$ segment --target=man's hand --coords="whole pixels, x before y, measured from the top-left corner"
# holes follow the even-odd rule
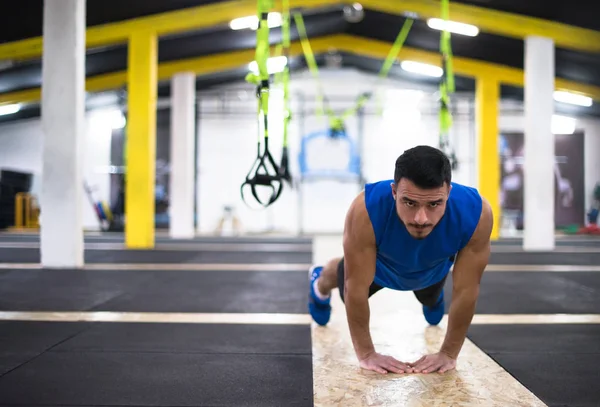
[[[382,374],[393,373],[412,373],[413,370],[408,363],[401,362],[390,356],[380,354],[376,352],[373,352],[365,358],[360,361],[360,367],[364,369],[371,370]]]
[[[445,354],[439,351],[438,353],[426,355],[422,357],[418,360],[414,362],[407,364],[412,368],[415,373],[425,373],[423,374],[432,373],[438,371],[442,373],[455,369],[456,365],[456,360]]]

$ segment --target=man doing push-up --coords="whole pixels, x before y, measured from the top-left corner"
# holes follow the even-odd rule
[[[444,153],[430,146],[419,146],[405,151],[396,161],[394,179],[367,184],[351,205],[346,216],[343,237],[343,258],[332,259],[323,266],[312,266],[310,274],[309,310],[317,325],[327,325],[331,314],[331,290],[337,287],[345,307],[354,349],[361,367],[381,373],[418,373],[445,372],[454,368],[475,311],[481,277],[488,263],[493,217],[490,206],[475,189],[451,182],[451,165]],[[383,288],[413,292],[422,306],[424,317],[429,324],[438,325],[445,313],[444,284],[452,266],[452,298],[448,313],[447,333],[439,352],[425,356],[414,362],[403,362],[377,352],[370,337],[369,322],[370,318],[369,297]]]

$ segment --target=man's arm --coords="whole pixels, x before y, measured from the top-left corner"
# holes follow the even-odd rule
[[[349,327],[355,351],[359,361],[375,352],[369,330],[370,310],[368,301],[369,293],[369,288],[374,278],[376,266],[376,247],[374,234],[365,205],[364,194],[360,194],[353,202],[346,216],[343,239],[344,260],[345,266],[344,297]]]
[[[453,284],[453,290],[452,299],[448,315],[448,326],[446,335],[440,351],[453,359],[457,358],[465,339],[474,314],[479,293],[480,282],[485,268],[488,264],[490,252],[490,239],[493,223],[493,214],[489,204],[484,198],[479,223],[468,244],[458,253],[452,274]]]
[[[396,373],[407,373],[412,371],[411,367],[390,356],[380,354],[376,352],[370,334],[370,326],[369,289],[374,279],[376,267],[376,244],[374,232],[365,206],[364,195],[360,194],[352,204],[348,212],[345,223],[343,243],[345,268],[344,299],[349,327],[355,352],[362,368],[385,374],[389,372]]]

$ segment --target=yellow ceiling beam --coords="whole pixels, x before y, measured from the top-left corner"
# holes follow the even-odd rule
[[[600,32],[593,30],[577,27],[557,22],[475,6],[450,1],[449,12],[450,20],[477,26],[481,31],[513,38],[523,39],[529,36],[541,36],[553,39],[558,47],[594,53],[600,52]],[[378,0],[359,0],[363,7],[391,14],[417,13],[420,19],[426,20],[430,18],[441,18],[440,2],[436,0],[404,0],[400,1]]]
[[[91,48],[125,43],[133,32],[142,31],[154,31],[160,36],[175,34],[226,24],[232,19],[256,14],[256,0],[234,0],[224,2],[199,6],[112,23],[90,27],[86,31],[86,47]],[[536,35],[553,38],[557,46],[581,51],[596,52],[600,51],[600,32],[545,20],[458,3],[450,1],[450,19],[475,25],[485,32],[522,39],[529,35]],[[397,15],[416,13],[423,19],[440,16],[440,2],[436,0],[404,0],[400,1],[382,0],[360,0],[363,7]],[[42,37],[36,37],[0,45],[0,60],[19,60],[41,57],[43,49]],[[316,9],[348,3],[342,0],[290,0],[290,8]],[[281,0],[275,0],[276,9],[281,9]]]
[[[127,76],[125,71],[121,72],[118,72],[91,77],[86,79],[86,91],[91,92],[99,92],[105,90],[116,89],[127,84]],[[2,94],[0,94],[0,105],[23,103],[35,103],[41,101],[41,88],[35,88]]]
[[[456,56],[453,59],[453,67],[456,74],[462,76],[476,78],[482,76],[496,78],[500,83],[520,87],[524,87],[524,70],[498,64]],[[384,60],[388,53],[390,48],[390,43],[349,35],[333,35],[324,40],[331,46],[341,51]],[[399,60],[410,60],[435,65],[441,67],[441,54],[408,47],[403,47],[398,57]],[[579,93],[600,101],[600,87],[563,79],[557,78],[555,84],[556,89]]]
[[[158,76],[159,81],[169,80],[175,73],[185,71],[193,72],[199,76],[206,75],[228,70],[242,68],[254,60],[254,50],[243,50],[158,64]],[[315,53],[324,53],[332,49],[344,52],[380,59],[384,59],[388,54],[391,44],[386,42],[348,35],[340,34],[311,39],[311,47]],[[524,74],[523,70],[506,66],[454,56],[454,70],[457,75],[476,78],[481,77],[494,78],[504,84],[520,87],[524,87]],[[91,92],[115,89],[126,85],[127,77],[126,71],[87,78],[86,83],[86,90]],[[591,97],[596,101],[600,101],[600,87],[557,78],[555,84],[557,90],[563,90],[577,93]],[[409,60],[441,66],[441,59],[438,53],[420,50],[404,46],[398,57],[399,60]],[[9,93],[0,94],[0,104],[34,102],[40,99],[40,89],[34,89]],[[295,56],[303,54],[299,41],[291,44],[290,55]]]
[[[193,7],[107,24],[89,27],[86,31],[86,47],[91,48],[125,43],[133,32],[144,31],[156,32],[160,36],[175,34],[197,30],[229,23],[233,19],[256,14],[256,0],[234,0],[219,3]],[[21,60],[41,57],[43,49],[42,37],[36,37],[8,43],[0,44],[0,60]],[[341,3],[340,0],[290,0],[290,6],[294,8],[301,7],[307,9],[320,8]],[[281,10],[281,0],[276,0],[276,8]]]

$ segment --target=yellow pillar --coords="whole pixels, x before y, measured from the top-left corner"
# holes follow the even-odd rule
[[[155,169],[156,147],[156,111],[157,89],[157,37],[155,33],[145,32],[137,32],[132,34],[129,40],[128,71],[128,115],[126,149],[126,169],[125,240],[127,248],[154,248],[155,228]]]
[[[498,240],[501,215],[500,198],[500,172],[499,131],[498,124],[500,89],[500,85],[497,79],[485,76],[476,78],[476,124],[478,140],[478,188],[482,196],[486,198],[490,204],[494,215],[494,226],[492,232],[492,240]]]

